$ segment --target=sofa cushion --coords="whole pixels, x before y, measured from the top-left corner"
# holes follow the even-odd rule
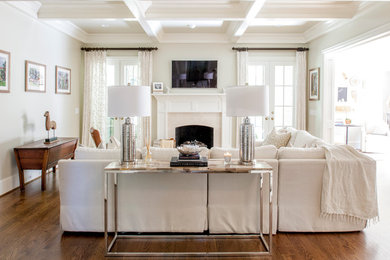
[[[277,150],[275,146],[271,145],[263,145],[265,146],[255,147],[255,159],[276,159],[277,157]],[[239,149],[237,148],[228,148],[216,147],[212,147],[210,150],[210,159],[223,159],[225,151],[226,152],[228,152],[232,154],[232,158],[234,159],[238,159],[239,157]]]
[[[280,147],[278,151],[278,159],[325,159],[325,153],[323,148],[306,148],[286,147]]]
[[[263,143],[263,145],[273,145],[277,148],[283,147],[287,145],[291,137],[291,133],[289,132],[285,132],[287,133],[276,131],[274,128],[269,135],[266,138]]]
[[[88,147],[78,147],[75,152],[75,159],[85,159],[106,160],[111,160],[109,159],[116,160],[120,160],[120,149],[100,149]],[[140,150],[137,149],[136,155],[136,159],[141,159],[141,154]]]
[[[152,158],[152,159],[162,161],[170,161],[172,157],[177,156],[179,156],[179,151],[175,148],[165,148],[155,147],[151,147],[150,150]],[[202,147],[200,151],[200,155],[203,157],[209,158],[209,151],[206,147]],[[145,146],[142,150],[142,158],[145,158],[146,154],[146,148]]]
[[[292,144],[294,148],[295,147],[312,147],[317,143],[318,143],[320,139],[312,135],[306,131],[302,130],[298,130],[296,136],[294,143]]]

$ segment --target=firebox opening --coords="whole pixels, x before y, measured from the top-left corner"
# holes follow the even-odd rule
[[[187,126],[183,126],[177,127],[175,129],[175,133],[176,145],[179,146],[185,142],[190,141],[196,141],[204,143],[209,149],[213,147],[214,141],[214,129],[211,127],[199,125],[185,125]]]

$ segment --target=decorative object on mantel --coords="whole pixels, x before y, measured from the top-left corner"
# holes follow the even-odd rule
[[[136,155],[136,143],[135,126],[131,121],[130,117],[136,117],[134,116],[145,117],[151,115],[151,111],[150,86],[112,86],[108,88],[108,117],[126,117],[125,122],[122,126],[121,147],[121,162],[122,166],[127,167],[130,165],[135,163]]]
[[[152,83],[153,87],[153,93],[162,93],[163,91],[163,82],[154,82]]]
[[[25,65],[25,91],[28,92],[46,92],[46,65],[41,64],[33,62],[26,60]]]
[[[45,123],[45,127],[47,131],[48,136],[46,138],[44,143],[47,144],[53,143],[58,141],[56,136],[55,133],[56,127],[57,129],[56,123],[55,121],[51,121],[50,119],[50,115],[49,111],[46,111],[44,114],[45,119],[46,117]],[[50,138],[50,130],[53,129],[53,137]]]
[[[2,50],[0,50],[0,93],[9,93],[10,91],[10,53]]]
[[[160,139],[159,142],[159,147],[164,148],[175,148],[176,146],[176,140],[173,138],[169,138],[171,139]]]
[[[226,89],[226,115],[228,116],[245,117],[240,127],[239,138],[239,154],[241,164],[248,165],[253,164],[254,154],[255,150],[254,149],[255,140],[254,133],[254,126],[250,121],[249,116],[260,116],[268,114],[269,106],[269,97],[268,86],[253,86],[243,87],[239,86],[237,87],[233,87]]]
[[[320,82],[320,68],[313,68],[315,69],[310,69],[309,74],[309,100],[313,101],[317,101],[319,100]]]
[[[71,94],[71,69],[59,66],[56,66],[56,94]]]

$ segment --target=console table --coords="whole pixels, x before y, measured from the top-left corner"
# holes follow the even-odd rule
[[[43,139],[32,143],[27,144],[14,148],[14,152],[19,172],[20,190],[24,190],[25,187],[24,182],[24,170],[42,170],[41,179],[41,189],[42,191],[46,189],[46,173],[47,169],[53,168],[53,172],[55,173],[57,164],[60,159],[65,159],[74,158],[74,152],[77,146],[78,138],[58,138],[58,141],[50,144],[45,144]]]
[[[237,161],[233,161],[230,165],[224,165],[223,160],[209,160],[208,167],[170,167],[169,162],[154,161],[147,163],[138,159],[135,164],[131,165],[127,168],[122,168],[118,161],[110,164],[105,168],[104,187],[104,231],[106,252],[106,256],[119,256],[123,257],[128,256],[197,256],[245,256],[272,255],[272,167],[268,164],[264,162],[257,162],[250,166],[239,165]],[[260,232],[255,234],[230,234],[226,235],[214,234],[204,234],[196,235],[192,234],[176,235],[164,235],[132,234],[118,233],[118,183],[120,175],[132,175],[130,174],[146,174],[155,173],[164,174],[168,173],[187,174],[259,174],[260,178],[259,187],[260,185]],[[118,239],[127,239],[143,237],[152,238],[210,238],[243,238],[247,239],[254,236],[259,239],[267,251],[237,252],[133,252],[113,252],[112,250],[114,245]],[[263,235],[263,174],[269,174],[269,191],[269,196],[268,207],[269,217],[268,219],[269,229],[268,242]],[[108,197],[109,183],[108,181],[111,174],[114,178],[114,236],[110,243],[108,232]],[[207,184],[207,203],[209,196],[209,189]]]

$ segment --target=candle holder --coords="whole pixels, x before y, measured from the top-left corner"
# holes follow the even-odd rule
[[[224,165],[230,165],[232,157],[231,153],[227,152],[225,153],[224,154]]]

